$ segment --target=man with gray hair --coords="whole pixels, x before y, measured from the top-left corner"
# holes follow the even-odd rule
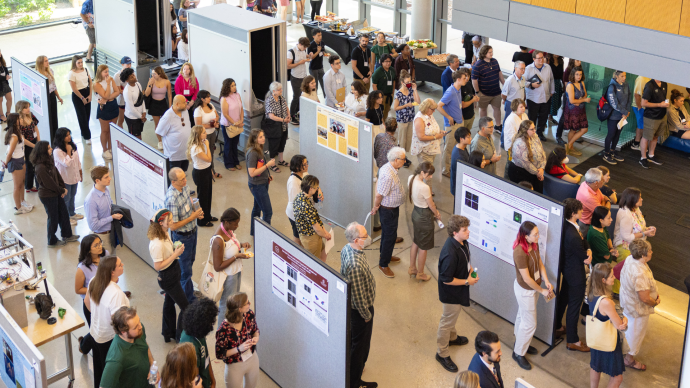
[[[583,205],[583,213],[581,218],[579,221],[580,231],[584,237],[587,235],[588,229],[591,222],[592,213],[597,206],[604,206],[608,208],[611,206],[609,198],[603,195],[600,189],[604,184],[602,171],[597,168],[590,168],[584,176],[585,180],[579,187],[576,197]]]
[[[483,153],[484,159],[488,161],[484,168],[484,171],[491,174],[496,175],[496,164],[501,159],[501,155],[497,151],[493,141],[494,123],[493,119],[489,117],[481,117],[478,124],[480,129],[477,135],[473,138],[469,148],[470,153],[476,151]]]
[[[472,65],[474,66],[475,62],[479,59],[479,53],[484,44],[481,36],[477,35],[475,35],[472,39],[472,43],[473,47],[472,48],[473,52]]]
[[[371,239],[368,235],[365,227],[353,221],[345,228],[345,235],[348,243],[341,251],[341,274],[350,281],[352,306],[350,311],[351,329],[350,388],[359,388],[363,387],[376,388],[378,383],[361,381],[361,377],[369,352],[373,326],[375,292],[376,285],[363,249],[371,243]]]
[[[447,55],[446,61],[448,65],[444,71],[443,71],[441,79],[442,85],[443,95],[446,91],[453,83],[452,75],[460,66],[460,61],[457,55],[453,54]]]
[[[379,176],[376,189],[375,203],[371,212],[372,216],[379,212],[382,232],[380,247],[380,252],[379,269],[387,278],[394,278],[394,272],[387,266],[392,262],[400,262],[400,258],[392,255],[395,244],[403,242],[403,238],[397,236],[397,232],[399,215],[399,208],[404,202],[404,195],[405,191],[400,181],[398,174],[398,170],[402,167],[406,160],[405,150],[400,147],[393,147],[387,154],[388,163],[379,169]]]
[[[190,190],[188,186],[185,172],[180,167],[173,167],[168,173],[171,184],[166,192],[165,207],[172,213],[172,221],[169,226],[173,243],[179,241],[185,246],[185,250],[179,257],[179,262],[181,269],[181,285],[190,304],[195,298],[193,294],[192,271],[193,264],[195,260],[197,241],[197,227],[194,221],[203,218],[203,212],[200,208],[195,210],[190,194]]]

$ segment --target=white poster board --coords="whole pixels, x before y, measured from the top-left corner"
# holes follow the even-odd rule
[[[38,130],[42,140],[52,141],[52,135],[51,131],[47,101],[49,97],[48,89],[48,85],[46,77],[17,59],[13,57],[11,58],[12,74],[11,81],[15,98],[15,101],[25,101],[29,102],[31,111],[38,120]],[[57,127],[52,130],[57,130]]]
[[[0,380],[7,387],[17,387],[28,388],[47,387],[47,383],[45,375],[45,362],[42,355],[8,313],[0,304],[0,343],[2,347],[2,367],[0,367]]]
[[[159,160],[157,165],[146,159],[120,141],[116,141],[117,164],[121,187],[118,194],[124,205],[135,211],[147,219],[153,217],[156,211],[164,208],[166,191],[164,177],[165,165],[163,159]]]

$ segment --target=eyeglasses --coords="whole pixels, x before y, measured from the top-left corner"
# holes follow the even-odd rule
[[[100,248],[102,247],[102,243],[97,243],[93,245],[92,248]]]
[[[181,118],[181,122],[183,127],[185,126],[184,119],[185,118]]]
[[[543,60],[544,59],[543,55],[542,57],[536,57],[533,59],[538,60]]]

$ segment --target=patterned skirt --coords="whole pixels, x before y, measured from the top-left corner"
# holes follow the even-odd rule
[[[567,130],[579,131],[579,130],[584,128],[588,128],[588,123],[587,116],[584,104],[579,105],[581,106],[575,106],[570,108],[566,105],[564,112],[564,129]]]

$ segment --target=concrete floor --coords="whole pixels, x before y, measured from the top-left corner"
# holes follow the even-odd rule
[[[395,254],[403,259],[402,263],[391,266],[398,276],[387,280],[375,269],[378,259],[378,242],[368,248],[367,256],[377,281],[376,315],[370,357],[362,378],[367,381],[377,381],[381,387],[452,387],[454,375],[443,370],[434,359],[436,331],[441,312],[436,283],[438,254],[446,236],[446,231],[437,231],[437,246],[428,254],[427,271],[435,278],[427,283],[418,283],[405,276],[411,238],[411,206],[406,203],[398,232],[406,241],[396,246]],[[535,356],[530,358],[535,368],[528,372],[520,369],[512,359],[513,325],[476,305],[462,313],[457,325],[458,331],[472,340],[479,331],[487,329],[497,332],[502,340],[503,351],[502,372],[507,387],[513,386],[514,378],[521,377],[536,387],[589,387],[589,354],[567,352],[563,343],[545,357]],[[659,283],[664,302],[651,319],[648,334],[638,358],[648,366],[648,372],[626,371],[622,387],[668,387],[677,386],[689,296]],[[12,215],[12,184],[7,175],[0,187],[0,217],[4,220],[14,220],[30,242],[34,243],[36,256],[48,271],[50,280],[76,311],[81,311],[81,298],[74,293],[73,283],[79,244],[72,243],[58,250],[46,248],[45,213],[36,194],[27,194],[27,200],[36,206],[32,214],[17,216]],[[156,360],[162,363],[172,345],[164,343],[160,335],[162,298],[159,294],[155,271],[125,247],[117,251],[126,266],[120,281],[121,288],[132,291],[132,305],[137,307],[148,334],[148,342]],[[232,172],[221,169],[224,178],[215,181],[213,212],[216,216],[229,207],[236,207],[244,215],[238,232],[241,241],[251,241],[249,234],[249,220],[253,199],[246,186],[246,170]],[[65,98],[65,105],[59,107],[60,125],[74,130],[85,173],[94,164],[103,164],[98,136],[100,128],[93,108],[91,123],[94,143],[86,147],[79,138],[77,122],[69,99]],[[285,170],[276,175],[270,191],[274,211],[273,226],[289,236],[290,226],[283,211],[286,205],[285,187],[288,175]],[[63,341],[54,341],[40,348],[47,360],[49,374],[65,366]],[[91,356],[82,356],[75,347],[76,387],[92,387]],[[444,177],[441,184],[436,185],[436,203],[446,220],[453,208],[448,179]],[[201,228],[195,273],[199,273],[208,254],[207,242],[213,233],[211,229]],[[451,355],[461,370],[465,369],[474,353],[472,345],[452,348]],[[346,243],[342,230],[335,227],[336,249],[329,254],[327,263],[337,270],[340,266],[339,248]],[[253,302],[253,267],[250,261],[244,268],[242,291],[247,292]],[[292,126],[285,153],[288,158],[299,152],[299,133]],[[87,173],[77,195],[77,206],[81,206],[92,185]],[[290,47],[302,34],[302,27],[294,25],[288,29]],[[145,126],[144,141],[154,146],[153,122],[149,120]],[[584,144],[582,161],[602,150],[598,146]],[[69,87],[64,75],[58,77],[58,86],[64,98],[69,96]],[[216,380],[223,382],[223,362],[214,360],[213,364]],[[275,383],[262,372],[258,387],[276,387]],[[82,220],[73,230],[83,236],[89,232],[86,222]],[[440,87],[429,93],[422,93],[422,98],[431,97],[437,100],[441,97]],[[549,153],[555,145],[550,128],[545,150]],[[66,63],[53,66],[56,74],[67,74]],[[547,349],[547,345],[536,340],[532,343],[540,352]],[[74,339],[86,333],[88,329],[84,328],[72,334]],[[402,180],[412,173],[411,169],[401,169]],[[342,69],[350,79],[351,70],[348,65]],[[214,346],[214,337],[212,333],[208,339],[210,348]],[[503,171],[504,154],[497,171]],[[0,153],[4,155],[4,145],[0,145]]]

